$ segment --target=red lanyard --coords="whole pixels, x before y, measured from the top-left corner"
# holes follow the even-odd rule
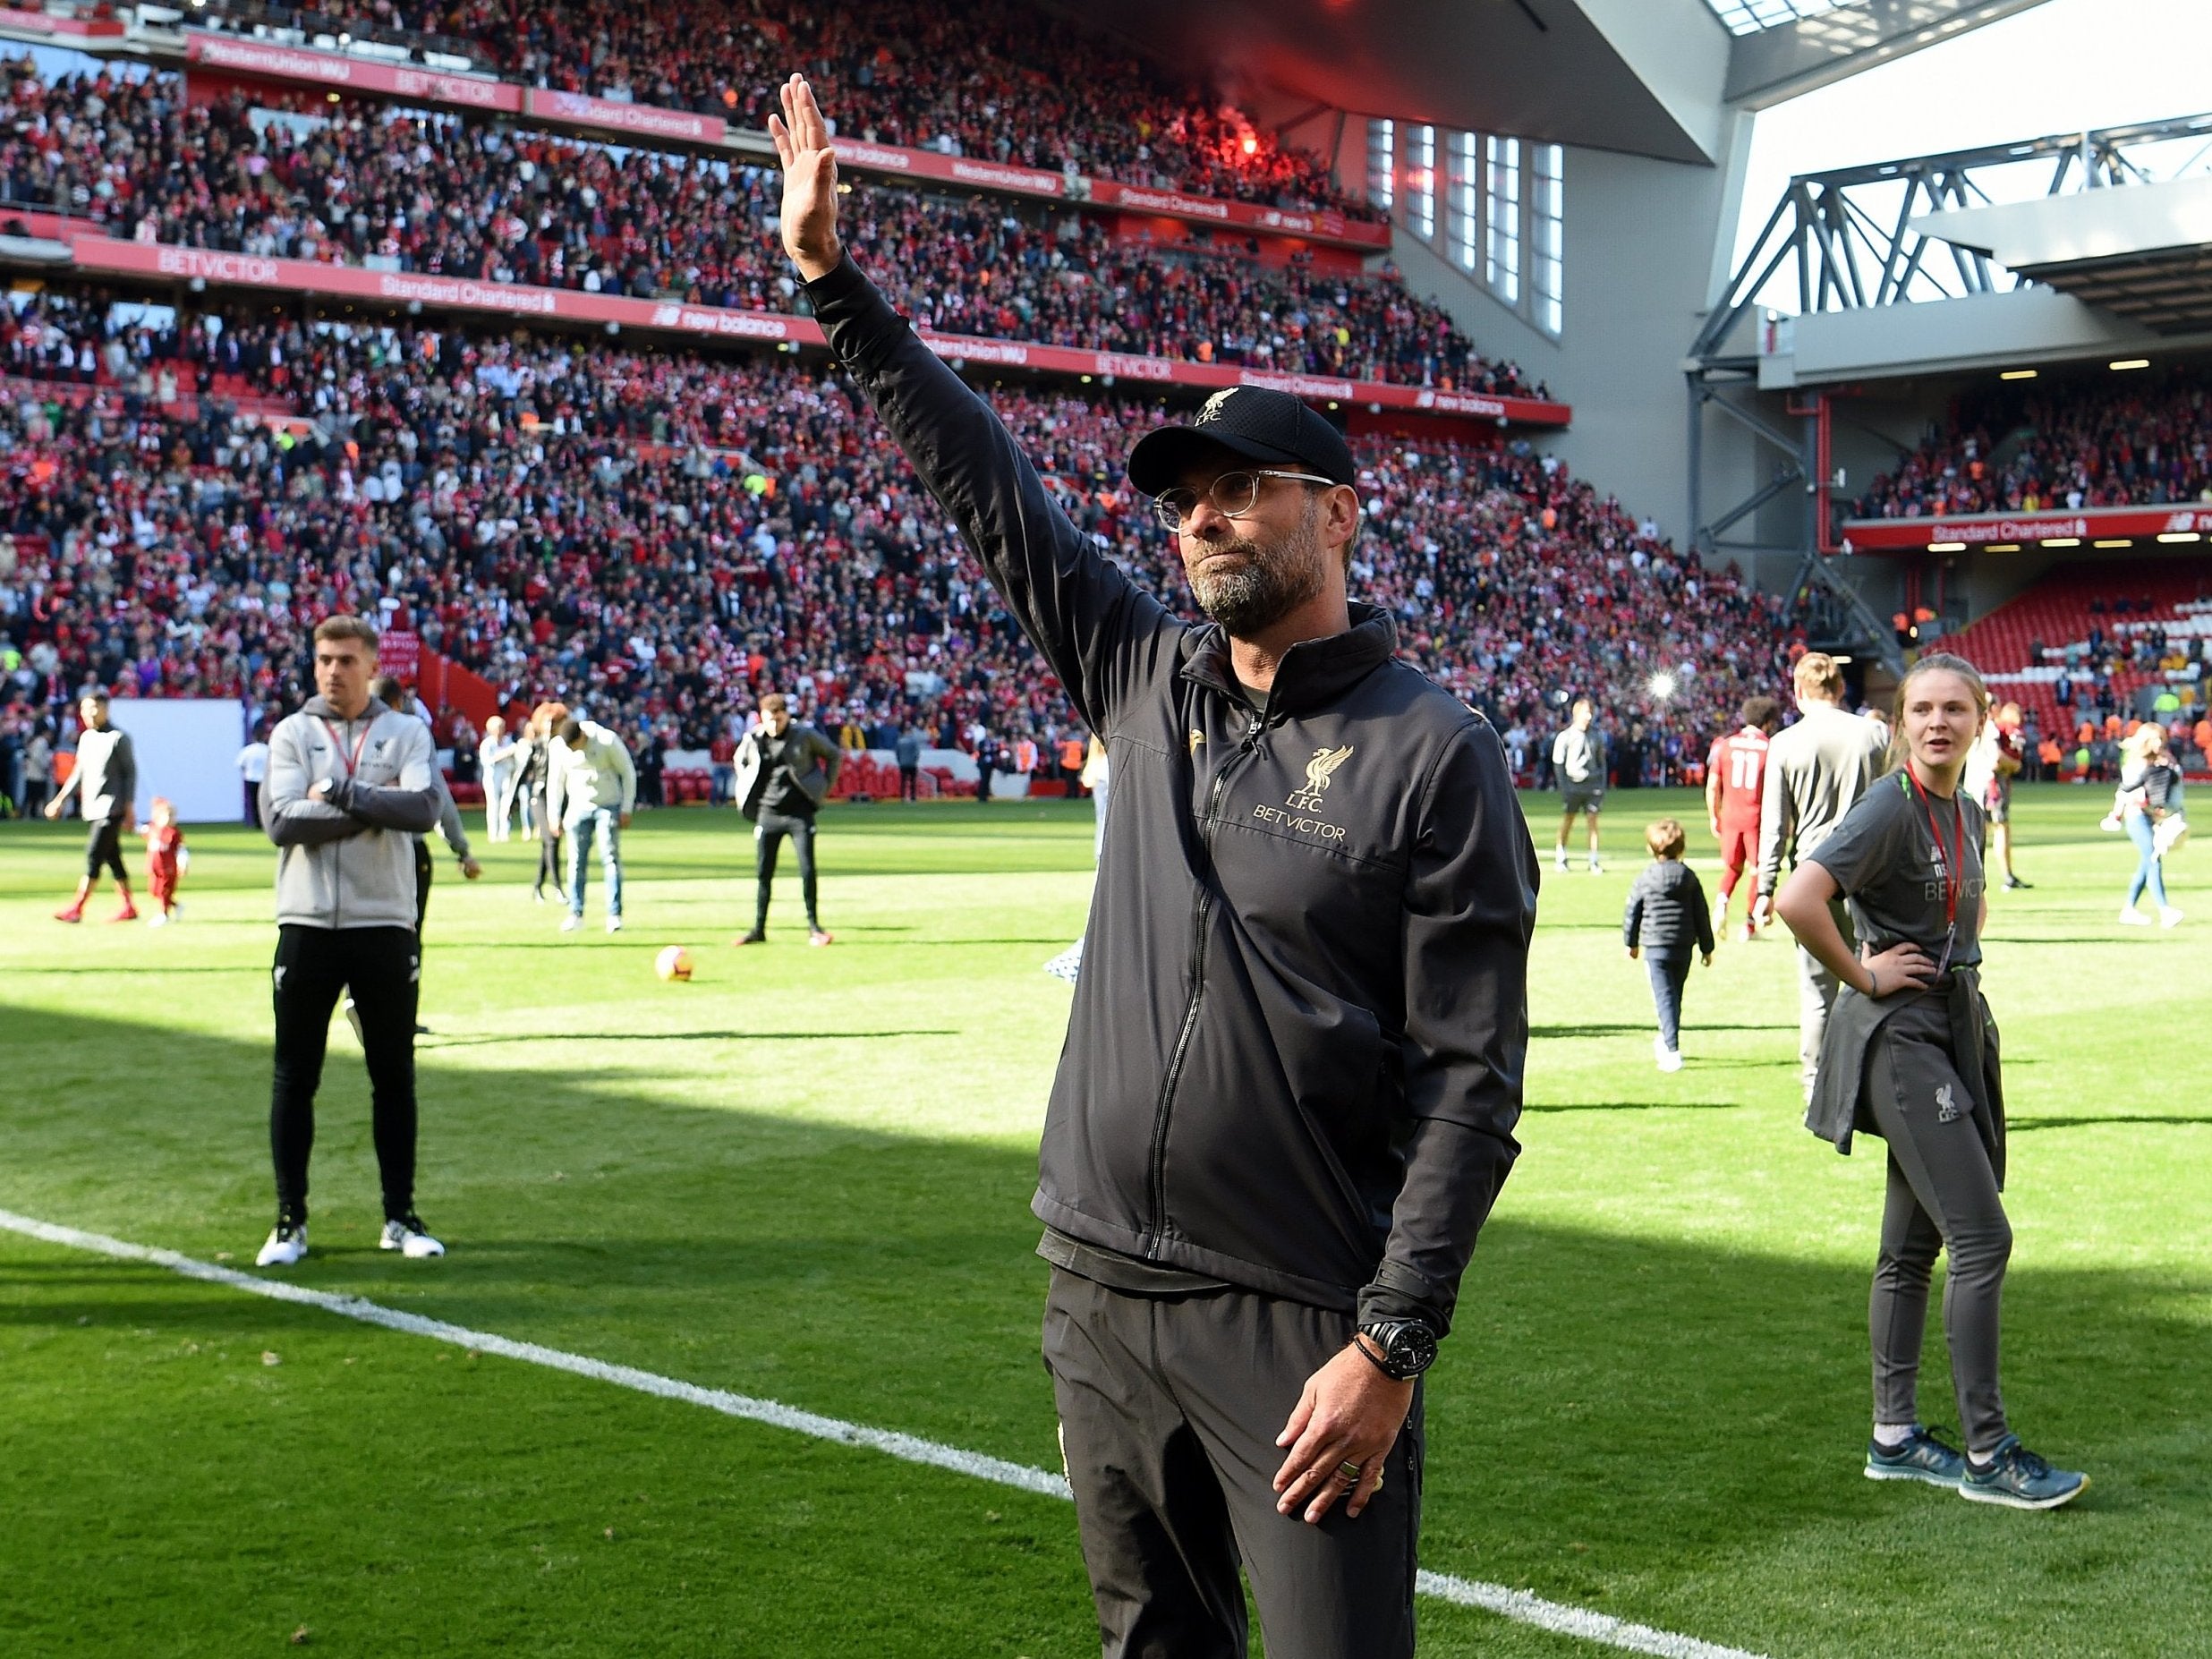
[[[1963,817],[1954,798],[1955,849],[1948,859],[1929,795],[1909,763],[1905,770],[1926,812],[1936,857],[1944,866],[1944,890],[1947,928],[1955,935],[1957,911],[1963,887]]]
[[[367,739],[375,722],[375,716],[371,713],[367,718],[354,745],[351,758],[346,757],[344,744],[328,718],[319,717],[341,758],[345,760],[347,776],[350,780],[354,777],[366,745]]]

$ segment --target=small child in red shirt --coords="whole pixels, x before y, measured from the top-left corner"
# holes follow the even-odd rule
[[[190,863],[174,805],[166,797],[156,796],[151,803],[151,821],[142,830],[148,843],[148,870],[152,896],[159,908],[148,918],[149,926],[164,926],[182,913],[175,897],[180,877]]]

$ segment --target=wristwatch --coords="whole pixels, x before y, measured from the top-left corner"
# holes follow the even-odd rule
[[[1359,1327],[1359,1332],[1374,1346],[1358,1345],[1368,1359],[1391,1379],[1401,1382],[1411,1381],[1425,1373],[1434,1363],[1438,1354],[1438,1340],[1432,1328],[1420,1320],[1378,1321]]]

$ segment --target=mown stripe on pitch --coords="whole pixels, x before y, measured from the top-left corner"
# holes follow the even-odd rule
[[[385,1306],[359,1297],[326,1292],[0,1209],[0,1227],[42,1241],[166,1269],[182,1276],[583,1377],[816,1438],[871,1450],[912,1463],[934,1467],[1061,1501],[1073,1499],[1064,1476],[901,1433],[859,1425],[766,1400],[753,1398]],[[1423,1570],[1417,1581],[1421,1594],[1570,1637],[1663,1659],[1763,1659],[1762,1655],[1619,1619],[1502,1586]]]

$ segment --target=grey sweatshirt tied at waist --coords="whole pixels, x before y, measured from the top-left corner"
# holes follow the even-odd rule
[[[1871,999],[1847,985],[1841,988],[1825,1031],[1816,1079],[1805,1119],[1807,1128],[1848,1155],[1855,1132],[1881,1133],[1861,1099],[1867,1055],[1885,1023],[1908,1008],[1936,1009],[1950,1031],[1953,1059],[1972,1096],[1974,1123],[1985,1144],[2000,1190],[2005,1170],[2005,1127],[1998,1032],[1981,991],[1977,967],[1956,966],[1927,989]]]

